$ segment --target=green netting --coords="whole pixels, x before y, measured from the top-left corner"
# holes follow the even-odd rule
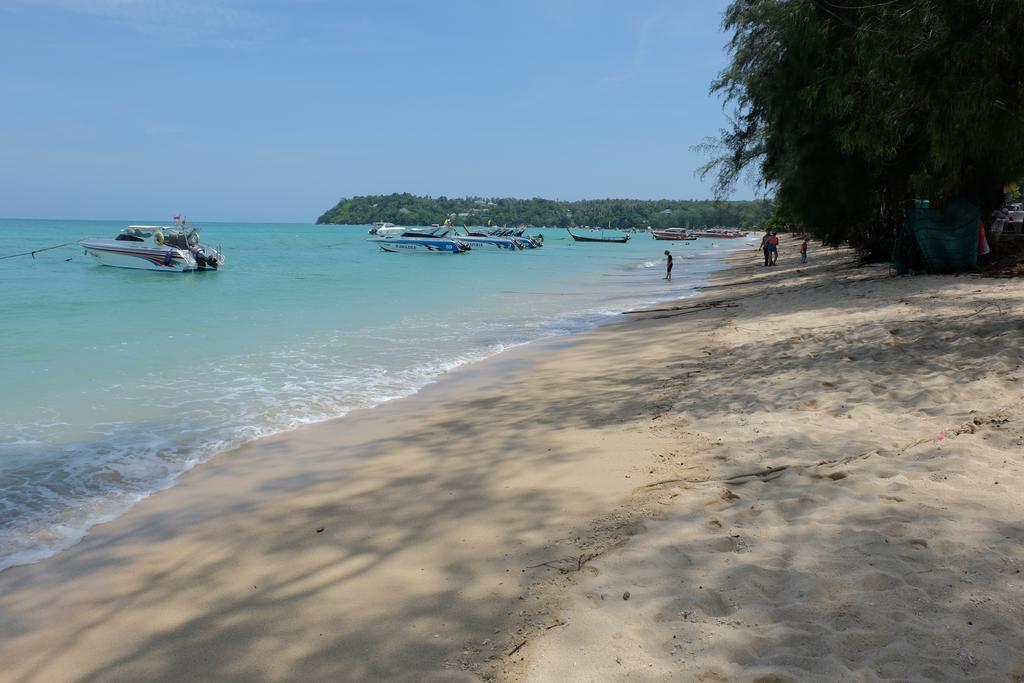
[[[917,205],[908,209],[906,225],[898,237],[894,255],[894,264],[898,273],[903,274],[919,268],[931,273],[961,272],[974,268],[977,262],[979,235],[979,208],[966,201],[957,201],[942,209],[924,208]]]

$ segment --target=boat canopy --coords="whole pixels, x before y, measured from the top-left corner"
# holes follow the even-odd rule
[[[119,241],[143,241],[153,237],[159,232],[162,236],[162,243],[176,248],[187,249],[191,246],[198,244],[200,236],[196,229],[185,230],[160,226],[130,225],[122,230],[115,239]]]

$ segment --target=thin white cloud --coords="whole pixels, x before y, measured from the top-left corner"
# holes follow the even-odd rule
[[[684,52],[680,47],[693,39],[694,26],[701,23],[693,20],[694,7],[671,5],[660,5],[657,10],[634,21],[629,32],[632,36],[631,49],[622,50],[622,65],[598,81],[600,87],[610,89],[636,86],[667,85],[687,80],[693,73],[701,73],[719,64],[723,58],[719,51],[710,52],[706,59],[696,60],[682,57]]]
[[[0,5],[17,6],[29,8],[47,8],[106,17],[133,19],[162,16],[211,16],[226,17],[238,14],[237,10],[229,10],[226,4],[214,1],[206,2],[198,2],[194,0],[0,0]]]
[[[264,27],[257,16],[220,0],[0,0],[0,7],[23,12],[46,10],[96,17],[107,20],[125,29],[148,34],[163,35],[186,43],[205,38],[234,35],[238,37],[257,32]]]
[[[157,43],[172,43],[178,46],[213,45],[236,48],[261,48],[271,44],[278,50],[359,53],[385,49],[378,36],[389,35],[388,49],[393,51],[420,38],[409,26],[387,25],[367,20],[362,14],[345,11],[355,6],[369,4],[367,0],[281,0],[259,3],[242,0],[0,0],[0,14],[5,9],[24,13],[43,10],[92,17],[127,31],[142,34]],[[321,16],[314,26],[304,19],[303,7],[324,6],[338,10]]]

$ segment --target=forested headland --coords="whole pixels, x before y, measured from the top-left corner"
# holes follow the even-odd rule
[[[773,214],[772,202],[768,200],[743,201],[602,199],[569,202],[537,198],[528,199],[471,197],[457,198],[417,196],[406,192],[387,195],[357,196],[343,199],[317,219],[318,224],[341,224],[366,225],[378,222],[389,222],[401,225],[428,225],[442,222],[449,217],[455,224],[484,225],[525,225],[559,227],[601,227],[614,229],[724,226],[749,228],[765,223]]]

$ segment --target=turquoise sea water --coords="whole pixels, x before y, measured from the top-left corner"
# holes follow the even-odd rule
[[[719,257],[746,240],[661,243],[641,234],[625,245],[573,243],[561,229],[540,229],[546,238],[543,249],[510,253],[388,254],[366,242],[367,228],[316,225],[211,223],[202,226],[203,242],[222,247],[228,262],[220,272],[170,274],[102,267],[72,246],[0,262],[0,568],[35,561],[77,541],[91,525],[116,516],[202,460],[253,439],[409,395],[448,370],[530,341],[590,328],[628,308],[688,294],[719,266]],[[115,236],[127,222],[0,220],[1,256],[83,238]],[[662,281],[664,248],[677,258],[673,284]]]

